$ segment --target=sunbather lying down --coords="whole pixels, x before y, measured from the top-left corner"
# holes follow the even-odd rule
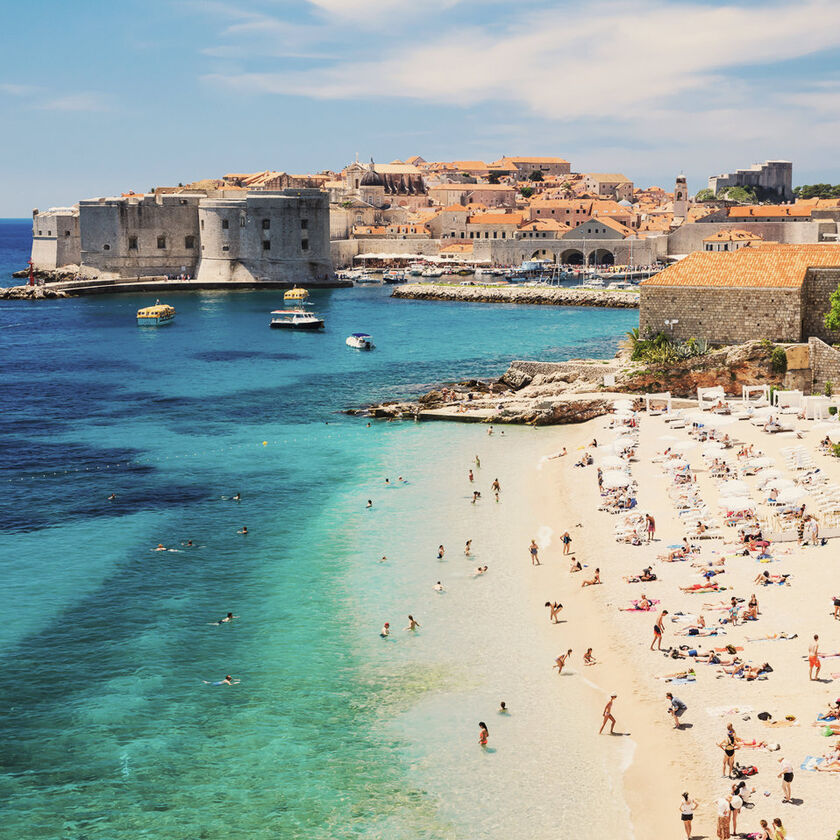
[[[790,640],[798,638],[798,634],[794,633],[790,634],[784,632],[772,633],[757,637],[749,637],[745,640],[749,642],[754,642],[768,640]]]
[[[750,681],[755,680],[761,677],[765,676],[773,670],[769,664],[765,663],[760,666],[753,666],[746,663],[740,663],[730,667],[726,666],[720,668],[721,673],[737,678],[741,678]]]
[[[647,567],[637,575],[633,575],[624,577],[624,580],[629,583],[648,582],[657,580],[657,575],[652,572],[652,567]]]
[[[761,585],[769,585],[773,584],[784,585],[789,585],[788,580],[790,573],[784,574],[771,574],[766,570],[756,576],[754,583]]]

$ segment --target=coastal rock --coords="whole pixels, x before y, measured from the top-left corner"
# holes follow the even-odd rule
[[[491,418],[489,422],[526,424],[539,426],[581,423],[608,413],[612,407],[612,401],[599,398],[547,401],[522,404],[518,410],[512,407],[503,409]]]
[[[441,284],[422,284],[418,283],[395,287],[391,297],[406,299],[492,303],[571,306],[589,306],[613,308],[639,308],[639,295],[633,291],[619,291],[596,289],[582,289],[562,287],[545,287],[516,285],[504,286],[468,286]]]
[[[68,293],[58,289],[53,289],[49,287],[41,285],[31,286],[25,285],[5,288],[0,288],[0,299],[11,300],[39,300],[63,298],[69,297]]]

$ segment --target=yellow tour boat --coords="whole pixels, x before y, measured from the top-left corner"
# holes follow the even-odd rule
[[[286,291],[284,294],[284,302],[297,302],[302,303],[308,300],[309,296],[309,292],[303,288],[299,288],[295,286],[291,289]]]
[[[176,312],[173,306],[162,304],[157,300],[155,305],[142,308],[137,311],[137,324],[143,326],[156,326],[170,323],[174,320]]]

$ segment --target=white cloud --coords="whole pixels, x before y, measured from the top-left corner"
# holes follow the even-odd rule
[[[62,95],[34,105],[34,107],[40,110],[72,112],[91,112],[108,110],[107,104],[101,95],[93,92],[81,92],[79,93]]]
[[[0,85],[0,94],[5,94],[9,96],[20,97],[27,96],[32,94],[38,92],[39,88],[35,86],[26,84],[2,83]]]

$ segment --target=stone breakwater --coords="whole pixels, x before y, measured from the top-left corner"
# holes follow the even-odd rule
[[[639,297],[638,292],[556,287],[500,286],[459,286],[440,284],[417,284],[395,287],[391,297],[409,299],[490,303],[568,306],[588,306],[612,308],[639,308]]]
[[[24,285],[5,288],[0,287],[0,299],[5,300],[42,300],[49,299],[66,298],[70,296],[68,293],[62,290],[46,287],[41,285],[35,286]]]

